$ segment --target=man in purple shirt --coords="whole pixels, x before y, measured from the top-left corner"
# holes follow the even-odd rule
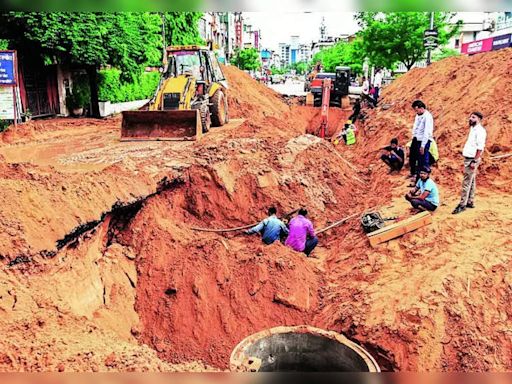
[[[318,244],[318,239],[315,234],[311,221],[306,218],[308,211],[302,207],[298,213],[298,215],[291,220],[289,224],[289,234],[287,239],[285,245],[290,247],[296,251],[303,252],[308,256]]]

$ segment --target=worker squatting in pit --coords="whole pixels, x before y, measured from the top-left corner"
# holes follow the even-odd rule
[[[302,252],[309,256],[318,243],[318,239],[316,235],[311,221],[307,218],[308,212],[303,208],[299,209],[298,213],[295,217],[291,219],[287,227],[284,222],[277,217],[277,209],[271,206],[268,210],[268,217],[263,220],[258,224],[245,232],[250,235],[257,233],[261,234],[263,243],[269,245],[278,239],[287,246],[298,252]]]

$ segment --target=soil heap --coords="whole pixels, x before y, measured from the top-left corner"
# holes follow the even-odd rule
[[[273,326],[305,324],[342,332],[367,347],[384,370],[511,370],[512,353],[510,300],[512,295],[510,274],[512,250],[511,236],[512,200],[510,193],[510,160],[493,161],[486,152],[477,194],[477,208],[457,216],[450,215],[460,187],[460,149],[467,133],[466,115],[474,109],[483,111],[488,134],[487,149],[495,154],[508,152],[511,138],[505,127],[510,123],[510,49],[478,56],[451,58],[407,73],[383,91],[383,104],[390,106],[369,112],[365,124],[358,124],[358,143],[353,147],[335,146],[305,132],[315,132],[321,109],[287,105],[279,96],[234,67],[227,67],[231,123],[222,128],[213,129],[198,142],[176,143],[163,142],[119,143],[120,119],[56,119],[33,122],[2,134],[0,180],[5,202],[0,208],[0,287],[1,371],[121,371],[226,369],[231,348],[248,335]],[[409,106],[416,97],[424,100],[436,119],[435,133],[442,157],[432,176],[440,186],[443,205],[435,212],[433,224],[372,249],[355,219],[322,234],[312,259],[278,244],[263,246],[258,238],[235,232],[220,233],[195,231],[192,227],[227,228],[259,222],[269,205],[276,205],[281,214],[306,205],[316,229],[374,205],[386,216],[409,216],[403,197],[407,182],[403,175],[388,176],[378,152],[394,136],[407,140],[413,116]],[[334,127],[351,112],[334,110],[330,123]]]

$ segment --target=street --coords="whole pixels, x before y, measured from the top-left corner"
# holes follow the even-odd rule
[[[284,95],[295,96],[305,96],[306,92],[304,90],[304,81],[294,80],[288,78],[284,84],[269,84],[268,86],[275,91],[279,93]]]

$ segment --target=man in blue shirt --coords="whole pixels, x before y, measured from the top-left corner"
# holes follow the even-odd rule
[[[427,166],[423,166],[420,170],[420,178],[415,186],[405,197],[411,204],[413,208],[423,211],[425,210],[434,212],[439,205],[439,194],[437,186],[430,178],[431,169]]]
[[[285,224],[276,216],[277,211],[275,207],[270,207],[268,210],[268,217],[263,220],[257,225],[250,229],[245,232],[247,234],[261,233],[263,243],[270,245],[276,240],[287,235],[289,231]]]

